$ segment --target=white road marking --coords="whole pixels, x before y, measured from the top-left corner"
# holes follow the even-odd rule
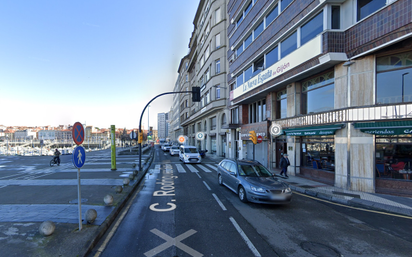
[[[238,232],[244,240],[250,249],[253,253],[255,257],[259,257],[261,256],[257,249],[255,248],[253,244],[246,235],[240,227],[233,217],[231,217],[229,218],[232,223],[235,227]]]
[[[208,173],[211,173],[212,171],[202,165],[198,165],[199,168]]]
[[[176,164],[177,169],[179,173],[186,173],[186,171],[181,164]]]
[[[227,209],[226,208],[217,196],[217,195],[213,193],[214,194],[212,194],[215,199],[218,203],[222,209],[222,210],[226,211]]]
[[[213,168],[211,169],[215,171],[217,168],[217,166],[216,165],[208,164],[204,164],[211,168]]]
[[[203,182],[208,189],[210,192],[211,190],[211,189],[205,181],[203,181]]]
[[[186,165],[186,167],[188,167],[190,171],[195,173],[200,172],[195,168],[192,166],[194,165]]]
[[[166,242],[151,250],[143,254],[146,254],[144,255],[149,257],[154,256],[172,246],[175,246],[180,249],[192,256],[196,257],[200,257],[204,255],[200,253],[186,245],[180,242],[183,240],[196,233],[198,231],[196,231],[192,229],[174,238],[171,237],[160,231],[156,229],[152,229],[151,232],[165,240]]]

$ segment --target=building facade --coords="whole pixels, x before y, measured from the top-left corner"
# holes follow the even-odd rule
[[[158,137],[164,139],[166,139],[168,136],[168,113],[158,113],[158,126],[157,124],[158,130]]]
[[[255,146],[255,158],[271,169],[278,168],[280,156],[287,153],[291,162],[288,174],[303,176],[322,181],[341,188],[369,192],[388,192],[400,194],[410,194],[412,187],[411,173],[412,149],[411,127],[412,123],[412,5],[410,0],[384,1],[349,0],[345,1],[303,1],[281,0],[277,1],[231,0],[227,4],[230,23],[227,32],[229,43],[228,48],[230,100],[230,132],[234,135],[228,143],[236,142],[237,158],[251,158],[253,151],[253,145],[248,137],[252,130],[262,137],[263,142]]]
[[[179,67],[180,87],[180,91],[191,91],[193,86],[201,88],[201,102],[192,102],[191,94],[181,94],[180,99],[180,124],[183,129],[183,134],[187,138],[185,143],[195,146],[199,149],[208,150],[208,154],[213,154],[219,156],[225,156],[228,151],[227,146],[227,131],[226,127],[228,118],[227,100],[228,98],[227,75],[227,26],[228,22],[227,13],[227,0],[201,0],[200,2],[193,22],[194,26],[194,30],[190,39],[189,46],[190,50],[188,55],[183,58]]]

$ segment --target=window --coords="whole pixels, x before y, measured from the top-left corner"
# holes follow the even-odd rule
[[[271,51],[266,54],[266,68],[270,67],[272,65],[278,61],[278,47],[275,47],[275,48],[271,50]]]
[[[247,6],[244,11],[244,16],[246,16],[248,12],[249,12],[252,7],[252,0]]]
[[[188,75],[186,75],[186,82],[188,82]]]
[[[215,36],[216,48],[217,49],[221,46],[220,39],[220,33]]]
[[[408,102],[412,102],[412,51],[410,52],[403,53],[380,57],[376,59],[377,80],[376,85],[376,104],[386,104]]]
[[[207,123],[208,122],[204,121],[204,131],[207,131]]]
[[[321,12],[313,18],[304,25],[301,28],[301,45],[303,45],[315,37],[323,31],[323,12]]]
[[[283,119],[287,117],[287,91],[286,89],[277,93],[277,118],[279,119]]]
[[[258,37],[263,30],[263,20],[255,29],[253,35],[254,33],[254,40]]]
[[[224,112],[222,116],[221,123],[222,125],[226,125],[227,123],[226,119],[226,115]]]
[[[331,26],[332,29],[340,29],[340,6],[332,6],[331,15],[332,15],[331,20],[332,23]]]
[[[208,23],[206,27],[205,34],[206,32],[206,36],[209,34],[210,30],[210,24]]]
[[[210,71],[208,68],[205,73],[206,82],[208,82],[210,79]]]
[[[220,22],[221,20],[221,10],[219,7],[215,12],[215,22],[216,24]]]
[[[208,91],[206,94],[206,106],[209,102],[210,104],[210,94]]]
[[[249,123],[252,123],[261,122],[265,119],[266,105],[266,99],[264,99],[259,101],[258,101],[249,105]]]
[[[281,58],[283,58],[292,52],[297,49],[297,32],[294,32],[294,33],[282,42],[281,43]]]
[[[209,45],[206,47],[205,54],[205,60],[207,60],[210,54],[210,50]]]
[[[301,165],[317,169],[321,169],[329,171],[334,173],[335,155],[335,144],[333,135],[326,136],[306,136],[302,137],[301,152],[302,159],[301,161]]]
[[[251,66],[245,70],[244,74],[244,78],[245,82],[251,79],[252,77],[252,73],[253,75],[252,70],[252,66]]]
[[[243,78],[243,73],[242,73],[237,77],[236,82],[236,88],[240,86],[244,83]]]
[[[268,27],[271,22],[278,16],[278,5],[276,5],[272,11],[266,16],[266,27]]]
[[[239,56],[243,51],[243,44],[241,44],[236,50],[236,56]]]
[[[334,72],[330,71],[319,76],[306,80],[302,82],[302,114],[314,113],[318,112],[322,112],[334,109]]]
[[[252,41],[252,34],[250,34],[246,39],[244,42],[244,49],[245,49],[249,46]]]
[[[364,18],[378,10],[386,5],[386,0],[357,0],[357,21],[358,21]]]
[[[237,21],[237,26],[238,28],[240,24],[243,20],[243,15],[241,15],[239,19]]]
[[[221,98],[220,93],[220,85],[217,85],[216,88],[216,99],[220,99]]]
[[[216,74],[219,74],[220,72],[220,59],[218,60],[216,60]]]
[[[216,128],[216,117],[214,117],[210,119],[210,123],[211,127],[210,128],[211,130],[215,130]]]
[[[257,61],[254,62],[253,67],[253,72],[252,77],[253,77],[262,71],[264,67],[264,57],[259,58]]]
[[[281,11],[285,10],[286,8],[293,0],[281,0]]]
[[[231,124],[239,124],[239,110],[237,106],[236,108],[232,109],[231,112]]]
[[[201,68],[204,64],[204,58],[203,54],[200,58],[200,66]]]

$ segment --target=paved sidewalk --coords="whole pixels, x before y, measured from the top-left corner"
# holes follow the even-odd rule
[[[330,201],[341,204],[355,207],[371,209],[403,215],[412,216],[412,198],[388,195],[383,194],[369,193],[348,190],[335,187],[298,176],[289,176],[288,180],[279,176],[277,177],[289,184],[292,190],[296,192],[309,195],[321,199]],[[207,155],[207,158],[214,160],[217,163],[224,159],[223,157],[218,157],[214,155]],[[275,171],[276,175],[280,173],[280,171]]]

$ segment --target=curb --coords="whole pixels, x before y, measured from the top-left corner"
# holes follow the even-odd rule
[[[150,167],[152,162],[153,162],[154,156],[153,149],[148,159],[147,158],[145,162],[149,164],[142,172],[138,172],[136,179],[136,183],[134,184],[132,189],[128,194],[124,196],[120,203],[112,212],[100,226],[100,229],[96,232],[94,237],[91,239],[90,243],[85,252],[82,256],[85,256],[90,253],[113,223],[130,198],[133,193],[135,192],[141,181],[147,172]],[[149,159],[151,161],[147,161]]]

